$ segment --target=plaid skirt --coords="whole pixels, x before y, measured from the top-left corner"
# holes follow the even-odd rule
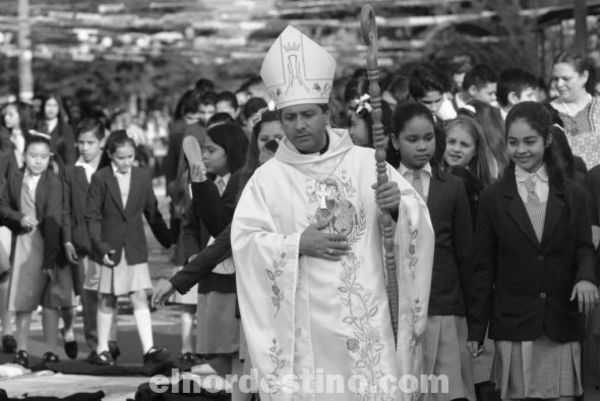
[[[500,390],[502,399],[511,398],[535,398],[546,399],[578,396],[583,393],[581,377],[581,347],[579,342],[558,343],[543,335],[534,341],[515,342],[505,341],[496,341],[493,373],[495,378],[496,388]]]

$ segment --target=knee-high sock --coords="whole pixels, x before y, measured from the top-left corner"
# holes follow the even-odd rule
[[[98,337],[97,352],[100,353],[104,351],[108,351],[110,349],[108,347],[109,335],[113,321],[113,312],[104,312],[98,309],[97,314],[97,333]]]
[[[150,311],[148,308],[140,308],[134,310],[134,316],[136,323],[143,351],[145,353],[154,346],[153,339],[152,327]]]
[[[193,348],[192,344],[193,340],[193,316],[188,312],[182,312],[181,317],[181,336],[182,340],[181,353],[193,352]]]

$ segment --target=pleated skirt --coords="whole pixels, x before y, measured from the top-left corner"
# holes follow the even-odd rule
[[[505,341],[496,341],[493,370],[496,386],[500,391],[502,399],[511,398],[537,398],[546,399],[578,396],[583,393],[581,374],[581,347],[579,342],[557,343],[544,335],[534,341],[515,342]]]
[[[459,398],[465,398],[471,401],[475,400],[473,373],[473,360],[467,348],[468,329],[465,317],[457,316],[429,316],[427,322],[423,339],[424,371],[425,375],[446,376],[448,383],[448,392],[430,392],[424,395],[427,401],[447,401]]]
[[[237,299],[235,293],[224,293],[214,291],[204,294],[198,294],[197,311],[197,330],[196,353],[204,355],[223,354],[232,354],[238,352],[239,348],[240,334],[240,327],[239,320],[236,316],[236,305]]]
[[[126,261],[125,250],[123,250],[121,259],[118,264],[113,267],[109,267],[102,265],[100,268],[100,275],[98,291],[103,294],[109,294],[119,296],[142,290],[148,290],[152,289],[152,284],[147,262],[131,265]]]

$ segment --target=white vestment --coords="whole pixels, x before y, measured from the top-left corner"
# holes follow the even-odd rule
[[[398,183],[402,194],[395,234],[395,243],[399,292],[399,328],[397,348],[394,344],[388,301],[381,232],[372,184],[376,182],[374,150],[353,146],[347,131],[328,129],[329,147],[324,154],[302,155],[288,141],[283,140],[274,158],[257,169],[245,188],[236,209],[231,234],[240,310],[252,364],[258,373],[258,384],[262,400],[315,400],[319,401],[376,400],[410,400],[419,396],[414,381],[404,382],[404,389],[412,388],[413,392],[405,393],[393,388],[404,374],[420,379],[421,363],[420,337],[425,328],[434,248],[434,235],[426,205],[406,180],[390,166],[388,177]],[[300,235],[311,223],[330,220],[324,231],[345,234],[353,250],[339,262],[299,255]]]

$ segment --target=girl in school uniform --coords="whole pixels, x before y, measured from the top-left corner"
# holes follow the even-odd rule
[[[215,179],[192,184],[193,204],[188,225],[184,229],[184,236],[188,238],[188,242],[198,242],[203,240],[198,235],[204,226],[215,239],[231,220],[231,216],[227,211],[226,200],[236,199],[240,186],[241,173],[240,169],[244,166],[248,144],[247,136],[242,128],[235,124],[222,124],[210,128],[202,144],[202,154],[207,173],[214,175]],[[210,364],[196,370],[200,373],[204,373],[203,368],[208,373],[231,371],[231,364],[239,349],[239,321],[236,317],[235,277],[232,259],[229,259],[217,266],[209,276],[201,281],[198,286],[197,320],[198,330],[196,353],[202,355]]]
[[[432,392],[425,396],[431,400],[449,400],[464,398],[474,401],[475,397],[471,359],[464,344],[467,338],[466,306],[469,277],[472,230],[472,225],[468,199],[462,182],[457,178],[440,170],[436,163],[432,161],[436,150],[436,141],[434,117],[427,107],[419,103],[408,102],[398,106],[392,118],[395,133],[392,137],[392,143],[400,157],[399,171],[421,195],[427,203],[436,239],[428,318],[423,339],[424,365],[424,373],[428,375],[447,375],[449,382],[449,392],[444,394]]]
[[[35,126],[35,112],[32,106],[23,102],[18,101],[7,104],[2,111],[2,124],[4,133],[10,140],[13,145],[14,154],[19,168],[23,168],[24,156],[24,152],[26,140],[29,135],[29,130]]]
[[[91,244],[85,219],[85,212],[87,200],[87,194],[92,175],[97,171],[102,153],[102,148],[105,142],[105,126],[99,119],[83,119],[76,128],[79,157],[74,165],[69,165],[65,167],[63,178],[63,222],[62,226],[63,244],[67,258],[75,270],[75,289],[80,298],[83,309],[82,314],[83,320],[85,341],[91,351],[88,360],[93,359],[97,346],[96,314],[98,307],[98,290],[100,270],[100,266],[88,257],[91,252]],[[77,345],[72,328],[69,324],[63,332],[65,343],[65,352],[71,357],[75,357],[77,353]],[[114,360],[121,353],[116,343],[116,314],[115,312],[109,343],[109,350]]]
[[[491,156],[487,148],[482,127],[476,120],[463,114],[445,124],[445,149],[440,168],[463,180],[469,201],[473,223],[475,224],[478,201],[481,190],[491,185],[493,180],[489,165],[489,161]]]
[[[471,100],[468,105],[458,111],[459,115],[466,115],[475,119],[483,129],[483,132],[486,139],[485,143],[491,156],[490,159],[490,170],[493,178],[496,179],[502,174],[504,169],[508,162],[504,137],[504,122],[500,110],[484,102],[476,100]]]
[[[99,170],[93,175],[88,192],[86,215],[94,262],[101,264],[98,292],[99,296],[97,318],[98,344],[96,354],[92,356],[91,362],[100,365],[114,364],[114,360],[109,350],[109,335],[112,325],[117,296],[126,295],[130,297],[134,310],[134,316],[142,346],[143,363],[156,363],[166,360],[169,355],[165,348],[159,349],[154,346],[151,319],[146,293],[152,286],[147,262],[148,258],[148,249],[144,234],[142,215],[144,215],[158,241],[167,249],[172,243],[171,234],[158,209],[157,200],[153,191],[151,175],[149,171],[133,166],[135,155],[135,144],[123,129],[114,132],[108,137],[103,159],[106,166],[101,162]]]
[[[163,282],[154,293],[153,300],[155,304],[162,305],[176,291],[181,294],[185,294],[197,283],[210,276],[213,269],[219,264],[231,257],[230,224],[239,195],[256,168],[267,161],[273,156],[284,133],[278,112],[264,109],[257,117],[253,124],[253,131],[244,167],[233,174],[224,193],[221,197],[210,181],[206,180],[200,148],[195,144],[198,149],[194,151],[194,141],[184,142],[184,150],[189,161],[191,172],[192,187],[194,194],[194,200],[210,207],[198,209],[211,232],[216,232],[222,230],[213,243],[192,259],[175,275],[168,281]],[[242,329],[240,335],[239,360],[232,359],[232,373],[242,372],[246,374],[250,372],[250,363]],[[238,387],[234,386],[232,390],[232,401],[246,399]],[[202,369],[208,371],[208,366],[202,365],[194,370]],[[212,360],[208,362],[216,366]]]
[[[533,102],[524,102],[513,107],[506,118],[507,150],[511,161],[501,180],[482,193],[475,237],[475,258],[469,306],[469,349],[476,358],[482,351],[482,342],[489,322],[489,335],[495,342],[494,378],[502,399],[523,399],[528,398],[573,400],[582,393],[581,376],[581,341],[584,335],[584,317],[598,301],[597,281],[590,223],[585,194],[577,184],[566,178],[556,156],[551,133],[552,119],[544,106]]]
[[[73,165],[76,160],[76,152],[74,134],[68,122],[65,110],[59,96],[53,95],[49,95],[42,101],[40,113],[37,125],[37,130],[47,134],[51,137],[51,146],[61,168],[67,165]]]
[[[18,352],[13,362],[28,366],[28,339],[32,313],[40,303],[43,307],[42,320],[45,340],[48,351],[43,356],[44,362],[58,362],[56,347],[58,332],[59,308],[73,308],[75,304],[71,272],[64,267],[66,264],[60,248],[60,231],[62,211],[62,189],[60,179],[48,170],[49,163],[51,159],[50,138],[44,135],[30,135],[25,146],[24,164],[25,168],[14,173],[6,183],[0,203],[0,217],[13,232],[13,244],[11,257],[13,269],[10,281],[9,294],[9,309],[16,313]]]

